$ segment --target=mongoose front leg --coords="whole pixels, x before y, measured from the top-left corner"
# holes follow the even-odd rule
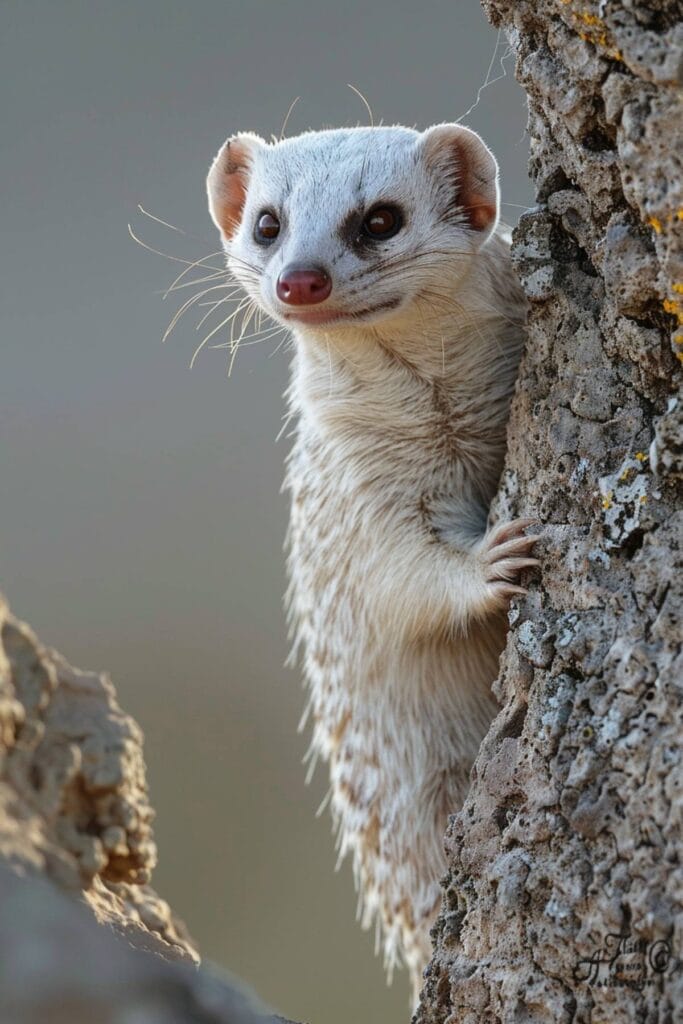
[[[411,523],[395,524],[387,531],[385,543],[376,545],[374,564],[369,564],[365,584],[368,592],[374,595],[373,614],[400,638],[409,643],[430,637],[466,635],[474,625],[481,624],[505,611],[511,596],[527,593],[518,581],[521,570],[539,565],[539,561],[530,554],[538,537],[525,535],[524,531],[537,520],[522,518],[495,526],[473,543],[439,540],[415,530]]]

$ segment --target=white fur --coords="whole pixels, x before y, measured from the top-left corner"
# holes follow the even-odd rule
[[[334,815],[342,853],[351,852],[364,904],[364,925],[379,915],[389,968],[402,956],[411,969],[415,991],[429,954],[429,931],[439,903],[439,879],[445,868],[442,839],[448,814],[458,809],[466,792],[470,767],[496,708],[490,691],[505,633],[505,607],[532,542],[520,534],[525,522],[486,532],[487,513],[502,468],[508,410],[523,338],[524,302],[509,265],[508,240],[494,219],[477,231],[457,205],[457,188],[466,171],[453,159],[448,140],[464,141],[461,158],[473,162],[476,183],[497,207],[496,163],[478,138],[456,126],[440,126],[423,134],[404,128],[362,128],[308,133],[270,146],[252,136],[235,137],[247,189],[238,229],[226,241],[229,269],[264,311],[294,329],[295,350],[288,404],[298,420],[297,438],[286,468],[292,508],[289,542],[289,608],[310,691],[314,751],[329,761]],[[349,315],[398,299],[396,307],[323,326],[296,325],[274,291],[278,274],[289,263],[323,265],[332,276],[333,289],[327,304]],[[382,202],[400,205],[406,224],[396,236],[360,255],[339,230],[349,213]],[[253,240],[253,224],[264,206],[277,212],[283,226],[276,243],[264,249]],[[223,174],[220,153],[211,175]]]

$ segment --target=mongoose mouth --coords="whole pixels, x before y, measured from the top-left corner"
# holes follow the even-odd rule
[[[333,308],[319,309],[300,309],[282,314],[286,320],[314,326],[331,326],[338,323],[353,323],[379,312],[396,308],[400,302],[400,298],[395,298],[374,306],[350,312]]]

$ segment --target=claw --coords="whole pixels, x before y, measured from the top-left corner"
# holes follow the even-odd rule
[[[521,536],[500,544],[496,543],[489,551],[489,559],[497,561],[504,559],[511,555],[520,554],[524,554],[534,546],[538,540],[538,536]]]
[[[539,520],[534,517],[523,517],[521,518],[500,524],[493,529],[491,539],[496,546],[500,543],[512,538],[516,538],[523,534],[523,531],[532,526],[537,526],[541,525]]]
[[[536,567],[541,564],[538,559],[529,557],[530,558],[516,558],[512,559],[508,558],[492,564],[491,569],[492,575],[488,576],[489,580],[509,579],[516,575],[524,569]]]
[[[492,583],[492,587],[496,595],[506,598],[510,598],[516,596],[525,596],[528,594],[528,590],[521,586],[504,581],[496,581]]]

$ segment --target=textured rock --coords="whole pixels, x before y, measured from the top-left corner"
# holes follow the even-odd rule
[[[0,1020],[5,1024],[278,1024],[275,1018],[263,1015],[250,996],[229,980],[187,964],[169,964],[159,956],[135,950],[93,920],[92,915],[42,878],[23,879],[0,865]]]
[[[16,620],[0,599],[0,857],[23,873],[42,872],[66,890],[83,897],[99,921],[106,921],[137,947],[156,950],[169,958],[199,959],[185,928],[147,883],[157,859],[151,828],[152,813],[147,794],[141,732],[136,723],[118,707],[112,685],[105,676],[72,668],[60,655],[43,647],[27,625]]]
[[[72,668],[57,652],[44,648],[27,625],[16,620],[0,597],[0,1021],[4,1024],[179,1024],[277,1024],[237,984],[209,970],[196,968],[198,956],[184,927],[148,884],[156,859],[142,750],[142,735],[136,723],[118,707],[113,686],[105,676]]]
[[[683,72],[683,13],[680,2],[541,0],[483,0],[491,21],[505,28],[517,57],[517,76],[528,93],[531,165],[539,205],[523,217],[515,233],[515,264],[532,304],[529,340],[512,413],[508,459],[497,507],[504,515],[537,514],[542,521],[542,575],[530,580],[530,595],[510,611],[511,630],[496,688],[502,708],[479,752],[468,801],[449,827],[444,903],[417,1020],[423,1024],[511,1024],[515,1022],[661,1022],[679,1020],[683,1005],[682,733],[683,669],[680,475],[683,471],[683,404],[676,396],[683,356],[683,115],[680,86]]]

